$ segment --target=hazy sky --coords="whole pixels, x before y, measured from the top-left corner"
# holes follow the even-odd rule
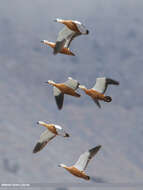
[[[51,183],[63,183],[66,181],[70,183],[76,183],[83,182],[83,180],[76,178],[57,166],[60,162],[70,165],[76,161],[81,153],[101,143],[102,148],[98,154],[92,161],[87,170],[87,174],[94,177],[110,183],[137,183],[142,182],[143,170],[143,153],[142,149],[143,123],[142,111],[143,105],[142,97],[143,91],[143,45],[142,41],[143,35],[143,0],[122,0],[118,1],[112,0],[74,0],[70,1],[64,0],[55,0],[51,1],[47,0],[31,0],[27,1],[15,0],[11,1],[7,0],[1,0],[0,7],[0,63],[1,67],[0,82],[0,127],[1,131],[0,136],[1,141],[0,146],[0,174],[1,178],[0,182]],[[81,91],[82,97],[77,99],[66,95],[62,111],[57,110],[51,86],[44,86],[44,82],[50,79],[59,82],[64,82],[68,76],[75,78],[81,83],[90,88],[95,84],[96,77],[109,77],[114,79],[120,81],[120,87],[112,86],[108,89],[106,94],[112,96],[113,101],[109,104],[102,102],[102,109],[98,109],[92,100]],[[50,47],[41,48],[40,40],[56,41],[57,35],[59,31],[63,26],[52,21],[56,18],[75,19],[81,21],[90,31],[90,35],[77,37],[72,43],[70,49],[77,55],[73,57],[58,54],[54,56]],[[36,125],[37,120],[43,120],[62,125],[72,136],[68,139],[58,138],[50,142],[48,146],[35,156],[31,152],[41,133],[44,129]],[[140,189],[139,186],[133,189]]]

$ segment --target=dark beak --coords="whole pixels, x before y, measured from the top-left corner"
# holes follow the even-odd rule
[[[44,82],[44,83],[46,87],[48,83],[49,84],[48,82]]]

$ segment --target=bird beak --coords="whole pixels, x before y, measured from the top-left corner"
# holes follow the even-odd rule
[[[61,167],[59,163],[58,167]]]
[[[44,43],[44,40],[41,40],[41,43]]]
[[[43,86],[47,86],[47,84],[50,84],[48,82],[44,82],[45,85]]]

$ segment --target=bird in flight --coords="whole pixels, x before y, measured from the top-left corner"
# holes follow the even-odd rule
[[[83,90],[86,94],[90,96],[100,109],[101,107],[101,106],[99,102],[99,100],[101,100],[107,102],[111,102],[112,100],[113,99],[109,96],[105,96],[104,93],[106,92],[108,85],[119,85],[119,82],[110,78],[105,78],[106,77],[102,78],[96,78],[96,82],[94,86],[90,89],[88,89],[83,85],[79,85],[79,88]]]
[[[68,80],[66,82],[62,83],[55,83],[54,81],[50,80],[47,81],[49,82],[45,82],[53,86],[53,92],[56,102],[58,109],[62,109],[63,105],[64,98],[64,94],[70,95],[76,97],[80,97],[80,93],[79,95],[76,91],[79,85],[79,82],[70,77],[68,77]]]
[[[58,166],[64,168],[73,175],[77,177],[84,178],[82,179],[89,180],[90,178],[90,176],[86,175],[86,173],[84,172],[89,162],[97,153],[100,150],[101,146],[102,145],[97,146],[91,149],[80,155],[79,159],[78,160],[74,165],[69,167],[64,164],[61,164]]]
[[[37,124],[43,126],[47,128],[47,130],[46,130],[41,134],[40,138],[36,144],[33,150],[33,153],[36,153],[40,151],[46,146],[48,142],[58,135],[65,137],[69,137],[69,134],[65,132],[61,126],[53,124],[49,124],[42,121],[38,121]]]
[[[61,23],[65,25],[63,29],[58,33],[58,37],[57,38],[56,43],[45,41],[47,40],[42,40],[41,43],[48,45],[54,49],[53,53],[55,54],[60,53],[70,55],[75,55],[74,53],[70,51],[69,47],[73,39],[78,36],[84,34],[82,35],[86,35],[90,32],[86,28],[81,22],[73,20],[66,20],[57,18],[57,19],[53,20],[60,23]]]

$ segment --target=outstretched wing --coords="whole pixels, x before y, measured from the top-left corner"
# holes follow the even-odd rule
[[[75,33],[71,34],[71,35],[67,37],[64,47],[67,48],[69,47],[73,39],[78,36],[82,34],[79,33]]]
[[[69,78],[64,84],[69,87],[73,89],[74,90],[76,90],[80,84],[79,83],[78,81],[73,79],[70,77]]]
[[[119,85],[119,82],[109,78],[104,78],[106,77],[102,78],[97,78],[96,81],[95,86],[94,84],[93,89],[99,92],[104,94],[109,84],[110,85]]]
[[[47,144],[49,141],[53,139],[56,135],[48,130],[44,131],[41,135],[39,140],[35,146],[33,150],[33,153],[36,153],[43,149]]]
[[[75,164],[74,167],[81,171],[84,171],[86,168],[88,164],[92,157],[94,157],[97,152],[98,152],[101,147],[101,145],[100,145],[98,146],[97,146],[84,153],[80,156],[78,160]]]
[[[54,54],[55,54],[61,51],[62,48],[66,46],[65,45],[68,39],[69,40],[75,33],[75,32],[71,30],[67,27],[65,26],[59,33],[57,38],[56,43],[54,50]]]
[[[58,109],[62,109],[64,99],[64,95],[58,88],[54,87],[53,86],[53,91],[56,102]]]
[[[108,86],[109,85],[119,85],[119,82],[110,78],[106,78],[106,82],[104,92],[103,92],[104,94],[106,90]]]
[[[106,82],[106,78],[105,77],[103,78],[96,78],[96,82],[92,89],[93,89],[101,93],[104,93],[105,92]]]

